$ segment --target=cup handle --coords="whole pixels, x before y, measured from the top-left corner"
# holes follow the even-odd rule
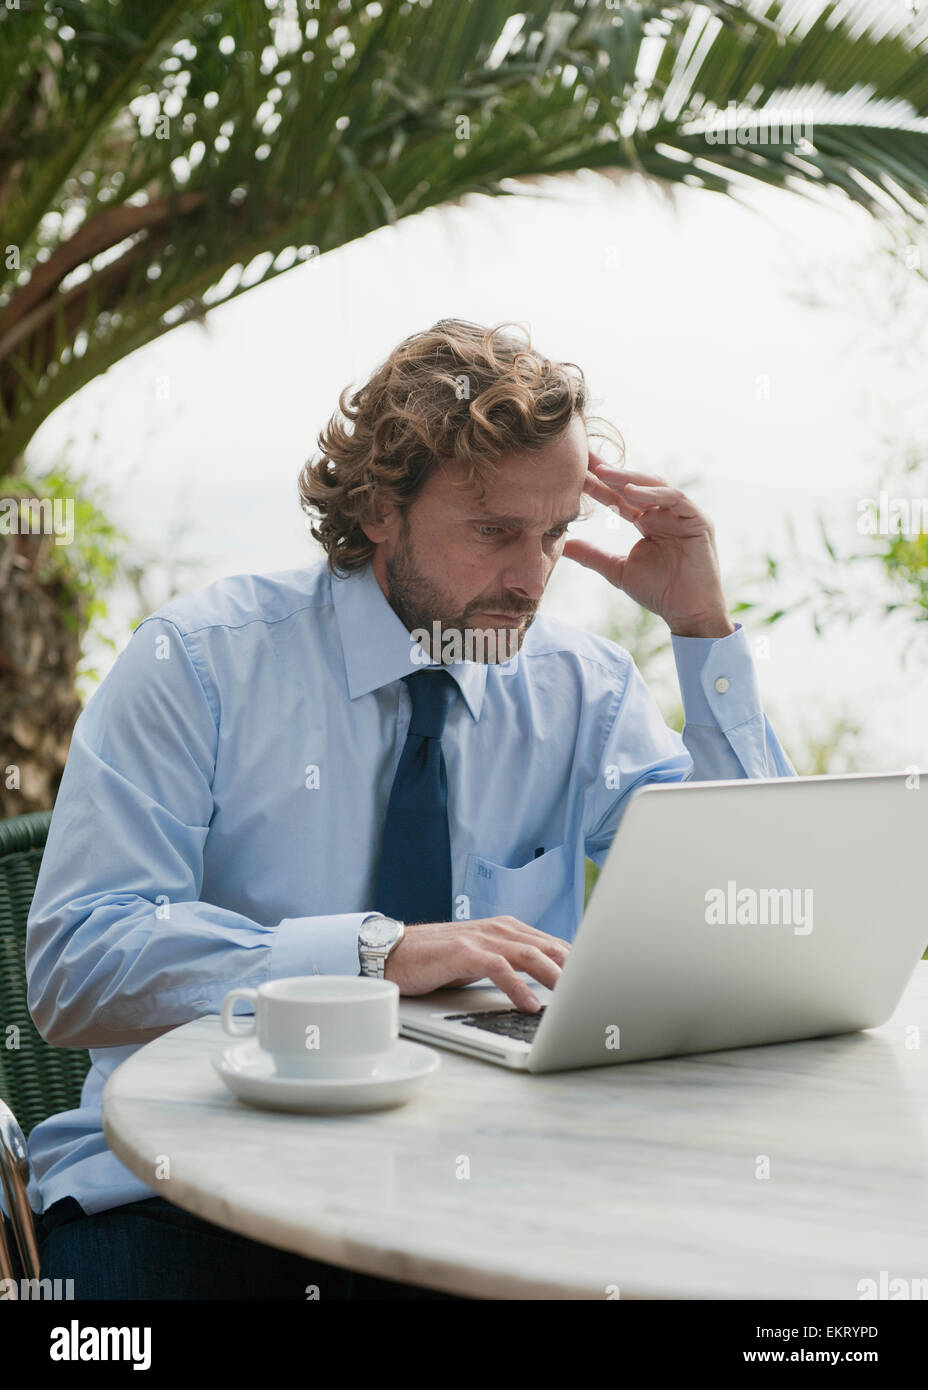
[[[221,1023],[224,1030],[232,1036],[242,1037],[254,1034],[256,1030],[256,1014],[249,1025],[244,1019],[237,1025],[233,1023],[233,1010],[235,1002],[241,998],[249,998],[256,1006],[258,995],[257,990],[249,988],[236,988],[226,995],[222,1005],[221,1014]],[[245,1022],[245,1027],[241,1026],[241,1022]]]

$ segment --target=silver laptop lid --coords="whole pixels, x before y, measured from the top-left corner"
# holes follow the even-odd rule
[[[904,773],[651,785],[634,792],[527,1061],[531,1072],[595,1065],[818,1036],[878,1025],[890,1017],[928,940],[928,918],[921,873],[928,836],[928,788],[919,790],[917,776]]]

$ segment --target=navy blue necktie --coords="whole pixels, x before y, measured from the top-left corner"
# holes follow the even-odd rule
[[[450,705],[459,686],[447,671],[431,668],[403,677],[412,698],[412,712],[407,737],[396,771],[385,819],[375,909],[402,922],[444,922],[452,920],[452,883],[446,771],[440,743]]]

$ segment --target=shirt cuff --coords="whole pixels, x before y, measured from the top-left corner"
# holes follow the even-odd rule
[[[754,666],[743,627],[739,622],[734,633],[722,638],[695,638],[672,635],[672,645],[678,672],[686,724],[706,725],[727,731],[763,714]]]
[[[358,936],[360,925],[372,913],[358,912],[328,916],[313,916],[284,919],[279,923],[270,952],[268,979],[314,974],[360,975]]]

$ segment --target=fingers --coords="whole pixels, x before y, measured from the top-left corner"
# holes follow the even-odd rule
[[[518,939],[546,954],[562,966],[570,952],[570,944],[561,938],[554,937],[510,916],[503,916],[487,920],[504,930],[509,930]]]
[[[681,519],[692,519],[701,515],[699,511],[686,495],[679,490],[665,486],[646,486],[629,483],[626,489],[626,496],[630,496],[644,508],[657,507],[670,511]]]
[[[571,537],[564,547],[561,555],[597,572],[617,588],[622,588],[622,580],[626,557],[613,555],[598,549],[588,542]]]
[[[616,507],[624,518],[636,523],[646,511],[656,508],[671,510],[678,519],[689,521],[698,520],[708,525],[708,521],[683,492],[670,486],[664,478],[618,467],[604,462],[595,453],[589,451],[589,468],[583,489],[604,505]]]
[[[517,1009],[529,1013],[535,1013],[541,1008],[540,1002],[529,986],[521,980],[503,956],[489,956],[484,972],[493,982],[502,991],[510,998]]]
[[[555,986],[571,949],[568,943],[538,931],[511,917],[485,919],[472,925],[483,928],[481,945],[472,940],[465,943],[460,962],[462,975],[477,979],[487,977],[512,1000],[515,1007],[526,1012],[536,1012],[541,1005],[527,983],[515,972],[522,971],[552,990]]]
[[[614,508],[627,520],[634,522],[639,518],[643,508],[633,505],[623,491],[618,491],[605,485],[592,474],[588,472],[584,484],[584,491],[589,495],[607,507]]]
[[[709,524],[686,495],[678,489],[670,487],[664,478],[607,465],[591,452],[589,469],[584,482],[584,491],[602,504],[618,512],[625,519],[635,524],[642,534],[649,534],[656,514],[661,513],[662,521],[670,515],[680,522]],[[650,513],[644,526],[638,524]]]
[[[658,507],[663,509],[682,508],[690,514],[698,514],[695,506],[683,492],[667,485],[643,485],[630,481],[618,483],[612,487],[606,486],[593,475],[588,474],[583,489],[597,500],[608,506],[615,506],[626,519],[635,521],[647,510]]]
[[[474,983],[487,978],[510,998],[516,1008],[528,1012],[537,1012],[539,1002],[529,986],[518,975],[501,950],[485,949],[472,940],[459,942],[453,956],[448,960],[450,978],[443,981],[444,987]]]
[[[702,530],[711,532],[711,522],[681,490],[664,485],[641,485],[629,482],[617,485],[618,490],[606,486],[589,472],[583,488],[598,501],[616,511],[624,518],[633,523],[643,536],[690,536]],[[569,548],[574,543],[572,538],[567,544],[563,553],[598,570],[614,583],[621,583],[617,576],[592,563],[592,555],[582,559],[579,553],[573,554]]]
[[[409,924],[402,940],[391,953],[385,967],[385,976],[398,984],[401,994],[424,994],[436,989],[467,985],[487,977],[512,1000],[514,1007],[533,1013],[540,1006],[530,987],[516,972],[521,971],[548,987],[554,988],[570,950],[569,943],[539,931],[510,915],[466,922]]]
[[[590,470],[604,481],[622,484],[631,482],[637,484],[667,486],[666,480],[656,475],[650,475],[622,468],[605,462],[590,450],[589,457],[589,464]]]
[[[497,987],[509,997],[517,1009],[530,1013],[537,1012],[540,1007],[540,1002],[527,983],[520,979],[506,955],[490,953],[485,953],[481,965],[481,975],[489,977]],[[553,988],[561,969],[532,948],[524,948],[525,956],[529,953],[547,962],[550,982],[542,978],[541,983]],[[519,968],[525,969],[526,973],[535,974],[535,970],[545,971],[545,966],[537,965],[532,970],[519,963]]]

